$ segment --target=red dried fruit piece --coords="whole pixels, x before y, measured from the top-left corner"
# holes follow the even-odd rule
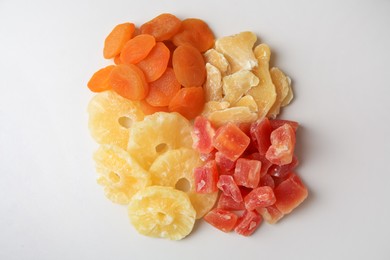
[[[272,188],[273,190],[275,186],[275,184],[274,180],[269,174],[265,174],[267,175],[262,176],[260,180],[259,186],[261,187],[262,186],[268,186]]]
[[[220,152],[216,152],[215,155],[215,159],[218,167],[221,173],[230,173],[234,172],[234,170],[236,162],[228,159],[224,154]]]
[[[248,146],[250,142],[250,138],[243,132],[233,123],[228,123],[224,125],[217,129],[216,133],[213,140],[213,144],[215,148],[230,160],[233,161],[237,160],[243,153]]]
[[[260,214],[256,211],[245,211],[243,215],[239,218],[236,226],[234,230],[237,233],[244,236],[249,236],[253,234],[255,230],[259,227],[262,221],[262,218]]]
[[[236,165],[233,177],[237,185],[238,185],[250,188],[255,188],[258,186],[260,179],[261,162],[257,160],[251,160],[243,158],[239,158],[236,162]]]
[[[243,199],[240,190],[237,185],[234,181],[233,177],[230,175],[220,175],[217,185],[217,186],[226,196],[230,196],[231,198],[237,202],[239,202],[243,201]]]
[[[246,196],[244,200],[245,206],[247,210],[254,210],[259,207],[266,207],[270,206],[274,204],[276,200],[274,193],[271,187],[265,186],[261,187],[259,187],[254,189]]]
[[[221,193],[221,194],[218,201],[217,208],[220,208],[226,210],[235,211],[244,210],[245,208],[244,201],[238,202],[234,201],[231,196],[228,196],[223,193]]]
[[[276,119],[272,119],[274,120],[270,120],[270,123],[273,130],[274,130],[287,123],[288,124],[295,130],[293,131],[297,131],[297,130],[299,126],[299,123],[295,121],[288,120]]]
[[[269,169],[272,165],[272,163],[267,160],[264,155],[260,155],[259,153],[252,153],[245,158],[253,160],[259,160],[261,163],[260,177],[266,175]]]
[[[280,220],[284,215],[283,213],[278,210],[278,209],[275,205],[271,205],[271,206],[263,208],[257,208],[257,210],[262,216],[264,220],[271,224],[273,224]]]
[[[212,126],[210,121],[206,118],[202,116],[199,116],[195,118],[192,132],[191,133],[193,141],[193,148],[200,152],[200,153],[205,154],[211,153],[214,149],[213,142],[213,138],[215,134],[215,130]]]
[[[198,167],[194,169],[195,189],[197,193],[212,193],[217,191],[218,189],[217,185],[218,177],[218,172],[216,162],[213,160],[207,162],[204,166]]]
[[[257,121],[252,124],[250,130],[252,141],[256,143],[260,155],[265,155],[271,144],[270,136],[272,131],[272,128],[270,122],[268,119],[269,118],[265,118],[260,121]]]
[[[210,224],[224,232],[230,232],[235,226],[238,219],[237,215],[229,211],[223,209],[215,208],[214,208],[204,216],[204,220]]]
[[[275,205],[280,212],[284,214],[288,214],[289,213],[306,199],[308,195],[308,190],[304,185],[299,177],[295,173],[291,173],[287,179],[282,182],[276,187],[274,191],[275,193],[276,201]]]
[[[283,165],[288,164],[292,162],[295,145],[295,132],[293,128],[288,124],[284,124],[284,125],[271,132],[271,145],[268,150],[266,154],[266,158],[272,163],[278,165]]]
[[[278,165],[272,165],[268,170],[268,174],[272,176],[272,177],[283,178],[290,172],[294,170],[299,164],[299,162],[296,156],[293,156],[292,162],[288,164],[280,166]]]

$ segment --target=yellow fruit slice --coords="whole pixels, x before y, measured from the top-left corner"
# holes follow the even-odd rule
[[[170,150],[176,149],[184,147],[192,148],[191,125],[189,121],[178,113],[159,112],[145,117],[143,121],[133,123],[130,133],[128,149],[129,153],[147,170],[157,157]]]
[[[101,145],[94,155],[94,159],[96,163],[96,170],[99,175],[98,179],[98,183],[104,187],[105,194],[112,202],[120,204],[128,204],[133,195],[140,190],[151,184],[150,174],[141,167],[136,161],[132,159],[128,152],[117,146],[111,145]]]
[[[197,212],[196,217],[198,219],[202,217],[212,209],[217,199],[218,192],[207,194],[200,194],[195,191],[195,181],[193,172],[194,168],[203,165],[203,162],[200,160],[198,152],[192,149],[183,148],[181,149],[173,150],[169,151],[157,158],[151,166],[149,170],[152,177],[152,181],[153,185],[167,186],[176,188],[186,192],[190,199],[193,206]]]
[[[202,113],[205,117],[208,117],[212,112],[226,109],[227,108],[230,106],[230,103],[225,101],[208,101],[210,102],[206,102],[203,110]]]
[[[252,96],[256,102],[258,107],[258,115],[260,119],[266,116],[268,112],[274,103],[276,99],[276,92],[275,87],[272,81],[269,70],[269,64],[271,52],[269,48],[266,44],[260,44],[255,48],[254,52],[256,57],[258,61],[258,66],[253,70],[255,74],[260,80],[259,84],[248,91],[248,94]]]
[[[99,144],[113,144],[125,149],[127,148],[129,133],[129,128],[132,123],[143,119],[144,115],[141,111],[138,104],[122,97],[112,91],[105,91],[95,95],[90,102],[88,106],[89,120],[89,128],[92,136]]]
[[[215,127],[219,127],[226,123],[231,122],[236,124],[243,123],[249,123],[254,122],[257,118],[258,116],[256,112],[252,112],[249,107],[238,106],[236,107],[231,107],[221,110],[215,111],[209,114],[208,118]]]
[[[215,41],[215,46],[216,50],[223,54],[226,58],[230,64],[231,68],[230,72],[232,73],[236,72],[240,70],[251,70],[257,66],[258,62],[252,50],[254,45],[257,40],[256,35],[252,32],[242,32],[238,34],[221,38]]]
[[[222,84],[221,80],[222,80],[221,72],[214,66],[209,63],[206,63],[206,69],[207,75],[204,87],[206,102],[209,101],[218,101],[222,100]]]
[[[287,75],[286,79],[287,78],[289,90],[287,95],[283,101],[282,100],[281,107],[283,107],[287,105],[292,101],[293,97],[294,97],[293,92],[291,85],[291,80]]]
[[[165,238],[173,240],[179,240],[185,237],[192,231],[195,221],[195,217],[196,213],[186,193],[175,189],[171,187],[154,186],[150,186],[134,194],[128,207],[128,214],[131,222],[137,231],[141,234],[152,237]]]
[[[210,49],[204,53],[204,58],[207,64],[208,63],[209,63],[214,66],[220,71],[222,75],[224,75],[228,73],[230,69],[230,67],[229,63],[223,54],[214,49]]]
[[[276,98],[275,102],[269,111],[267,115],[267,116],[271,118],[275,118],[279,113],[282,102],[286,97],[289,91],[289,83],[286,76],[285,75],[279,68],[275,67],[274,67],[270,69],[270,73],[272,81],[275,87],[276,93]]]
[[[257,113],[258,111],[257,105],[253,97],[249,95],[246,95],[241,98],[235,103],[234,102],[233,107],[237,107],[241,106],[244,107],[248,107],[251,112]]]
[[[249,71],[245,70],[243,70],[236,72],[224,77],[223,76],[222,85],[224,95],[223,100],[228,102],[232,104],[238,101],[250,88],[259,85],[259,78]]]

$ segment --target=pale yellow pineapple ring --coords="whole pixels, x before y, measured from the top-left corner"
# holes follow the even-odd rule
[[[211,210],[217,200],[218,192],[207,194],[200,194],[195,191],[195,183],[193,171],[195,167],[203,165],[203,162],[200,160],[198,152],[192,149],[184,148],[168,151],[156,159],[149,169],[151,176],[153,185],[167,186],[176,188],[186,192],[190,199],[193,206],[197,213],[195,218],[199,219],[205,215],[210,210]]]
[[[111,145],[101,145],[94,155],[94,159],[96,163],[96,169],[99,175],[98,179],[98,183],[104,187],[106,197],[115,203],[122,204],[128,204],[133,195],[140,190],[151,184],[150,174],[146,171],[124,150],[119,147]]]
[[[150,186],[134,194],[128,207],[128,214],[131,222],[137,231],[142,234],[147,236],[165,238],[173,240],[179,240],[185,237],[192,231],[195,221],[195,217],[196,213],[186,193],[175,189],[171,187],[155,186]]]

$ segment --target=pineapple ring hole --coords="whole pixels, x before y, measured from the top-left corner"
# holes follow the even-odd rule
[[[168,145],[165,143],[161,143],[159,144],[155,147],[155,151],[160,154],[166,152],[168,149]]]
[[[108,176],[109,180],[113,183],[117,183],[120,182],[120,175],[118,175],[118,174],[114,172],[110,172]]]
[[[126,116],[123,116],[118,118],[118,122],[122,127],[126,128],[130,128],[133,122],[131,118]]]
[[[157,218],[159,223],[164,225],[168,225],[172,223],[173,222],[173,218],[167,214],[163,212],[157,212]]]
[[[188,179],[186,178],[183,178],[179,179],[176,183],[175,188],[178,190],[180,190],[184,192],[189,192],[191,188],[191,185]]]

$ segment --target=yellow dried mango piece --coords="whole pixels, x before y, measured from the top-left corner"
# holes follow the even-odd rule
[[[222,82],[221,84],[222,78],[221,73],[218,68],[213,65],[209,63],[206,63],[206,69],[207,75],[204,87],[206,102],[209,101],[220,101],[222,98]]]
[[[286,97],[285,98],[282,102],[281,105],[281,107],[283,107],[287,105],[292,101],[293,97],[294,97],[293,92],[291,85],[291,80],[287,75],[286,79],[287,78],[289,90]]]
[[[253,97],[249,95],[246,95],[241,98],[234,104],[233,103],[233,107],[238,107],[242,106],[243,107],[247,107],[249,108],[251,112],[255,112],[256,113],[258,112],[258,108],[256,103]]]
[[[252,71],[260,78],[259,84],[248,91],[248,94],[252,96],[256,102],[258,107],[258,114],[259,118],[264,118],[274,103],[276,99],[276,92],[274,84],[273,84],[269,70],[269,64],[271,52],[267,44],[260,44],[255,48],[254,53],[258,61],[258,66]]]
[[[257,36],[252,32],[246,31],[235,35],[223,37],[215,41],[215,46],[216,50],[223,54],[229,62],[232,73],[236,72],[240,70],[251,70],[257,66],[258,62],[253,52],[253,46],[257,40]]]
[[[223,54],[214,49],[210,49],[204,53],[204,58],[206,63],[209,63],[217,68],[223,75],[228,73],[230,69],[230,67],[229,63]]]
[[[226,109],[226,108],[230,107],[230,103],[225,101],[208,101],[210,102],[206,102],[204,108],[202,112],[202,116],[203,115],[207,117],[213,112]]]
[[[272,81],[274,84],[277,96],[275,102],[269,111],[267,115],[267,116],[271,118],[275,118],[279,113],[282,102],[286,97],[289,91],[289,84],[287,78],[283,72],[278,68],[274,67],[270,69],[270,73]]]
[[[222,84],[223,91],[224,95],[223,100],[228,102],[232,104],[238,101],[250,88],[259,84],[259,78],[250,71],[246,70],[241,70],[230,75],[223,77]]]
[[[232,107],[221,110],[215,111],[209,114],[208,118],[214,126],[218,127],[229,122],[236,123],[236,124],[243,123],[249,123],[254,122],[257,118],[257,113],[253,112],[247,107],[244,107],[240,106],[238,107]]]

